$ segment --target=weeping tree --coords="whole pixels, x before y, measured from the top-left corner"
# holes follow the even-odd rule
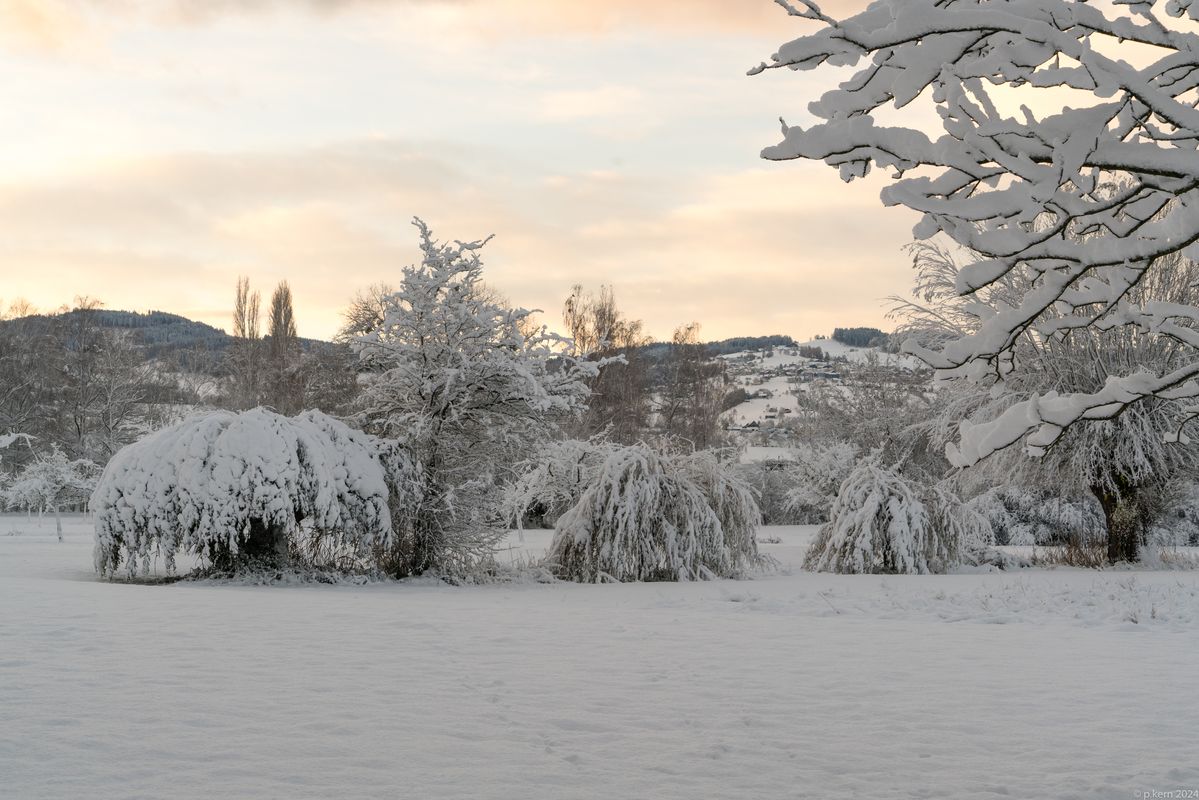
[[[535,501],[559,507],[572,501],[558,519],[546,563],[558,576],[575,581],[688,580],[738,576],[762,563],[754,536],[762,518],[750,487],[709,450],[686,454],[661,453],[643,444],[629,446],[576,442],[552,448],[541,466],[528,472],[516,495],[525,507]]]
[[[854,445],[843,441],[828,445],[802,443],[795,448],[796,462],[791,469],[792,483],[785,496],[784,502],[786,509],[809,520],[824,521],[841,485],[856,465],[859,451]]]
[[[170,573],[180,550],[222,569],[312,565],[340,568],[369,566],[396,536],[396,523],[412,504],[411,489],[416,473],[406,455],[395,447],[313,410],[290,419],[261,408],[237,414],[223,411],[199,415],[165,429],[121,450],[108,464],[90,501],[96,516],[95,567],[101,575],[115,574],[124,560],[129,576],[148,572],[151,558],[161,557]]]
[[[877,452],[862,461],[843,482],[832,504],[829,521],[822,526],[805,557],[805,569],[843,573],[905,574],[941,573],[958,564],[975,563],[992,538],[990,523],[977,512],[961,503],[956,494],[943,485],[929,485],[907,478],[897,469],[883,465]]]
[[[592,481],[598,466],[610,446],[601,440],[562,439],[544,443],[536,452],[516,465],[517,478],[505,487],[503,503],[506,518],[519,529],[523,529],[529,520],[552,527],[563,514],[577,503]]]
[[[1083,419],[1070,426],[1046,452],[1032,462],[1011,447],[995,452],[970,473],[984,489],[999,484],[1041,491],[1049,489],[1062,498],[1092,494],[1101,509],[1109,562],[1136,560],[1139,546],[1166,506],[1164,500],[1172,483],[1192,477],[1196,464],[1195,450],[1175,434],[1186,419],[1186,401],[1148,396],[1109,419]],[[994,392],[986,382],[956,382],[944,395],[940,416],[934,419],[935,438],[950,439],[959,421],[994,420],[1014,405],[1051,392],[1057,395],[1099,392],[1110,378],[1145,368],[1162,374],[1184,367],[1194,355],[1172,339],[1132,326],[1087,326],[1046,337],[1030,327],[1017,337],[1010,351],[1013,367],[1005,377],[1004,392]],[[1036,276],[1023,266],[965,298],[955,290],[960,268],[954,254],[944,247],[921,242],[912,248],[917,278],[916,298],[898,302],[893,312],[904,321],[897,334],[924,345],[969,335],[987,313],[998,313],[1032,289]],[[1176,254],[1162,258],[1170,262],[1152,270],[1128,292],[1128,301],[1139,305],[1162,304],[1181,306],[1199,302],[1199,265]],[[1066,308],[1050,308],[1044,318],[1052,321],[1072,312]]]
[[[783,141],[762,151],[765,159],[816,159],[836,167],[845,181],[865,176],[874,165],[894,172],[881,200],[922,213],[915,235],[921,240],[941,235],[978,255],[956,277],[955,292],[970,297],[1021,269],[1030,276],[1022,292],[999,307],[978,306],[976,326],[936,347],[905,345],[947,380],[982,384],[1000,395],[1029,367],[1014,354],[1022,335],[1057,338],[1074,331],[1127,329],[1168,341],[1187,355],[1165,370],[1139,364],[1105,376],[1100,385],[1063,392],[1041,390],[1016,399],[989,417],[962,421],[946,453],[954,464],[965,468],[1017,444],[1034,456],[1043,455],[1081,420],[1111,420],[1150,400],[1188,401],[1183,422],[1196,415],[1199,334],[1196,305],[1139,301],[1132,289],[1156,272],[1178,268],[1172,254],[1188,251],[1199,238],[1199,109],[1199,37],[1163,22],[1152,0],[1102,7],[1068,0],[914,0],[874,3],[861,13],[837,21],[809,0],[777,0],[791,15],[818,23],[820,30],[782,45],[772,59],[751,71],[865,64],[808,107],[821,121],[807,128],[783,125]],[[934,110],[943,132],[938,137],[883,121],[884,105]],[[1171,0],[1163,7],[1168,16],[1199,19],[1199,3]],[[1050,90],[1069,92],[1069,108],[1055,102]],[[1144,66],[1113,57],[1133,50]],[[1114,556],[1133,557],[1127,548]]]

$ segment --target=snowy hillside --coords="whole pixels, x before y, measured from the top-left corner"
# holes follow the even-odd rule
[[[883,365],[915,369],[923,368],[923,363],[910,355],[887,353],[878,348],[868,347],[853,347],[834,340],[830,339],[817,339],[798,344],[798,347],[819,347],[830,359],[844,358],[855,363],[866,363],[875,361]],[[775,359],[795,358],[776,351]]]
[[[812,382],[841,384],[848,368],[872,366],[902,371],[923,369],[922,363],[908,355],[887,353],[875,347],[853,347],[832,339],[815,339],[792,347],[776,347],[770,350],[748,351],[721,355],[736,386],[745,390],[749,398],[725,413],[724,418],[733,429],[755,424],[760,428],[782,424],[800,408],[796,392],[804,392]],[[824,358],[800,355],[819,348]]]

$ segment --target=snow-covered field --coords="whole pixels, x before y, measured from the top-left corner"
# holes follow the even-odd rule
[[[0,518],[0,796],[16,798],[594,798],[973,797],[1133,798],[1138,791],[1198,788],[1199,574],[1049,570],[929,577],[830,576],[792,571],[742,582],[618,585],[518,584],[455,588],[429,581],[399,585],[254,587],[186,583],[152,586],[101,583],[93,577],[88,524],[72,518],[64,544],[19,517]],[[767,528],[765,550],[794,567],[811,528]],[[548,542],[545,532],[531,532],[509,557],[536,552]]]

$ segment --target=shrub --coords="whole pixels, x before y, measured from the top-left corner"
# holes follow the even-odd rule
[[[876,455],[863,461],[843,483],[832,506],[829,522],[822,527],[805,557],[805,569],[843,573],[916,574],[939,573],[960,562],[973,560],[990,539],[990,526],[982,516],[968,509],[943,487],[925,487],[880,464]]]
[[[278,564],[290,561],[367,564],[375,551],[392,543],[394,512],[410,501],[406,488],[412,485],[414,471],[405,455],[383,442],[313,410],[290,419],[261,408],[239,414],[223,411],[200,415],[160,431],[118,452],[107,466],[91,499],[96,516],[95,567],[102,575],[115,573],[125,559],[129,576],[148,571],[151,555],[162,555],[169,573],[174,570],[176,553],[184,551],[221,568],[236,568],[255,562]]]
[[[593,456],[582,461],[587,469],[585,488],[577,502],[560,517],[546,561],[559,577],[578,581],[689,580],[736,576],[761,563],[754,535],[761,518],[750,488],[708,451],[687,455],[661,454],[641,444],[624,447],[593,445]]]

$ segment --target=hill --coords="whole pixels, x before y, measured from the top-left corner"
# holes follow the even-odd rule
[[[197,352],[221,355],[233,342],[234,338],[222,329],[172,313],[153,310],[144,313],[124,310],[98,309],[76,309],[55,315],[33,315],[0,322],[0,327],[20,323],[26,331],[39,332],[56,323],[70,323],[81,315],[89,315],[92,322],[102,328],[129,331],[135,342],[144,348],[147,356],[153,359],[163,359],[180,355],[183,361],[189,361],[188,356]],[[300,345],[306,352],[328,343],[319,340],[300,338]]]

